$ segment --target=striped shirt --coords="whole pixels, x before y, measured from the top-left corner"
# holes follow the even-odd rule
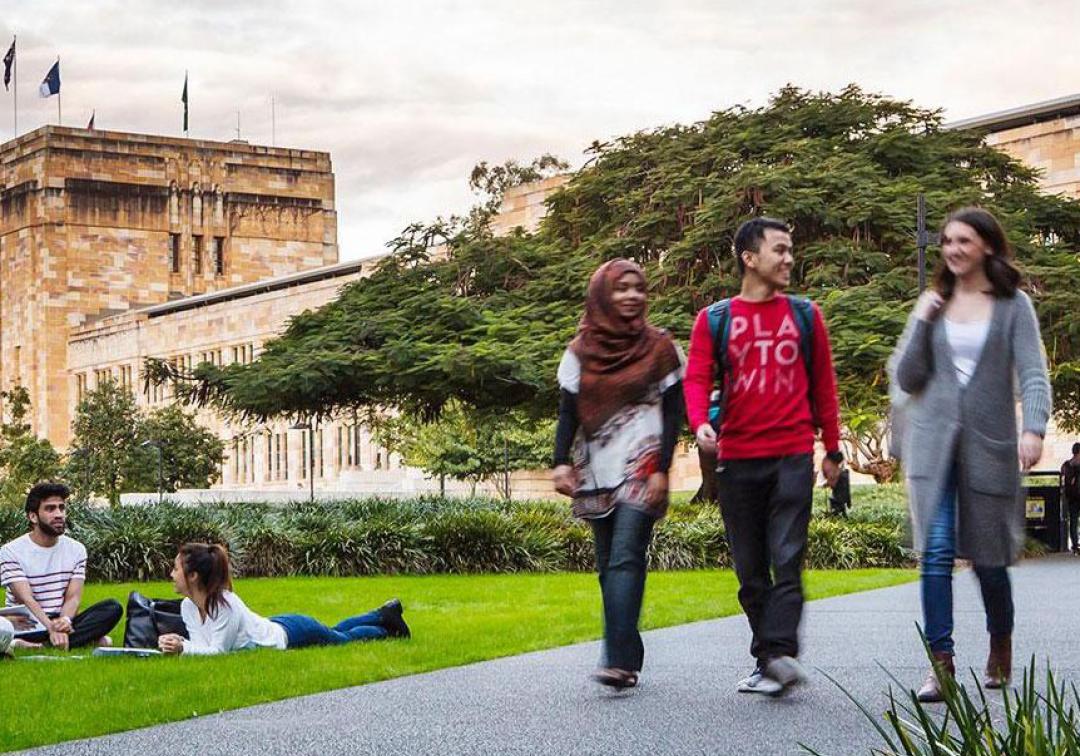
[[[85,573],[87,554],[85,547],[76,540],[62,535],[53,547],[43,547],[33,542],[28,533],[0,547],[0,586],[6,588],[5,604],[11,606],[20,604],[11,589],[12,583],[25,582],[29,584],[34,598],[45,612],[51,614],[60,613],[69,583],[73,579],[85,580]]]

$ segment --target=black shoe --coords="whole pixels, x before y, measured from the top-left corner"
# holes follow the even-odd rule
[[[403,607],[399,599],[392,599],[378,609],[382,625],[387,631],[389,637],[395,637],[408,638],[412,636],[410,630],[403,618]]]

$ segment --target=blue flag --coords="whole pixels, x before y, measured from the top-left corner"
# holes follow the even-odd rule
[[[58,59],[50,69],[39,88],[40,96],[44,98],[59,94],[61,85],[60,72],[60,64]]]

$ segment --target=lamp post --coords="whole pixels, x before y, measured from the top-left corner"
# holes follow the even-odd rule
[[[294,430],[306,430],[308,433],[307,454],[308,460],[308,473],[310,496],[310,501],[314,503],[314,435],[315,423],[309,419],[304,421],[299,421],[290,427]]]
[[[158,484],[159,506],[163,501],[163,454],[161,442],[156,440],[147,440],[140,444],[141,449],[151,447],[155,449],[157,453],[158,469]]]

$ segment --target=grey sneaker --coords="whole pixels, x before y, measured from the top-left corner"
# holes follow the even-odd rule
[[[771,687],[776,689],[768,695],[778,696],[783,694],[790,688],[807,682],[807,677],[801,665],[795,658],[788,656],[782,656],[773,659],[767,664],[764,673],[763,680],[768,680],[774,683]]]
[[[765,676],[765,671],[759,664],[750,675],[739,680],[739,693],[759,693],[763,696],[773,696],[785,688],[777,680],[771,679]]]

